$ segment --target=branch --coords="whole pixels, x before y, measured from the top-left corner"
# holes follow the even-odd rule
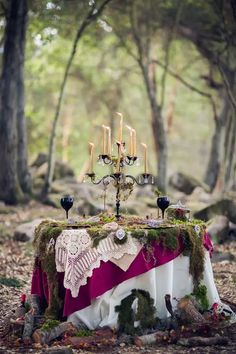
[[[163,107],[165,98],[165,92],[166,82],[167,72],[169,64],[170,54],[171,45],[176,29],[177,25],[178,25],[182,8],[182,0],[179,0],[179,2],[178,6],[175,20],[170,32],[168,40],[166,49],[165,62],[163,74],[161,80],[161,94],[160,107],[164,108]]]
[[[74,40],[72,48],[65,70],[61,85],[57,104],[53,122],[52,131],[49,144],[48,168],[45,180],[45,184],[42,193],[44,199],[48,194],[51,184],[53,178],[54,168],[54,156],[55,144],[56,132],[57,124],[61,108],[63,98],[67,79],[71,65],[77,49],[78,42],[86,28],[94,21],[99,17],[102,12],[107,4],[113,0],[104,0],[98,9],[95,8],[96,4],[94,3],[89,10],[87,14],[79,27]]]
[[[211,103],[214,115],[214,119],[217,120],[217,115],[216,106],[212,96],[208,93],[201,90],[195,87],[191,84],[189,83],[171,69],[169,68],[167,68],[167,73],[174,77],[180,82],[191,90],[209,99]],[[152,60],[159,65],[164,68],[165,66],[165,64],[164,64],[158,60]]]
[[[236,111],[236,101],[233,94],[231,89],[230,86],[229,82],[220,64],[218,62],[218,68],[222,77],[226,90],[227,94],[232,105],[234,110]]]

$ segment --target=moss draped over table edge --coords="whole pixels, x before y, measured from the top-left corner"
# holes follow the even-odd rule
[[[206,226],[202,221],[197,220],[193,220],[185,222],[178,220],[172,220],[166,225],[162,225],[156,228],[150,228],[146,225],[142,224],[132,225],[118,225],[123,228],[127,234],[136,239],[143,245],[145,245],[147,252],[151,252],[153,246],[153,242],[161,243],[164,247],[173,251],[179,248],[179,237],[184,244],[184,248],[183,255],[189,256],[189,272],[192,276],[193,280],[194,288],[197,288],[203,276],[204,266],[204,253],[203,238]],[[53,240],[55,245],[56,240],[63,230],[68,229],[81,228],[85,227],[93,242],[93,247],[97,247],[101,240],[108,236],[112,231],[102,229],[103,224],[99,224],[83,222],[72,225],[65,222],[50,220],[43,220],[35,230],[34,244],[36,255],[41,262],[42,269],[47,275],[49,282],[49,303],[45,315],[51,318],[58,318],[62,305],[62,299],[59,298],[58,291],[58,283],[55,260],[55,246],[49,247],[50,240]],[[197,224],[199,227],[199,234],[197,234],[194,228]],[[127,238],[126,236],[123,242],[126,242]]]

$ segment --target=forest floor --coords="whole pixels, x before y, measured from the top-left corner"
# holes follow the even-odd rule
[[[14,241],[12,236],[15,228],[18,224],[38,218],[45,218],[45,215],[52,217],[59,218],[63,216],[60,210],[45,206],[33,201],[28,206],[14,207],[6,208],[0,205],[0,229],[2,236],[0,239],[0,280],[4,278],[15,278],[19,282],[18,287],[7,286],[0,283],[0,324],[8,316],[12,313],[19,304],[20,295],[23,293],[29,294],[30,290],[31,277],[34,260],[34,250],[31,242],[22,243]],[[225,260],[213,263],[213,268],[216,285],[222,300],[226,302],[234,303],[236,308],[236,241],[222,245],[216,245],[215,250],[225,254],[230,253],[235,260]],[[150,353],[212,353],[236,353],[236,339],[225,346],[215,346],[186,348],[175,345],[153,346],[139,347],[132,345],[121,346],[98,351],[100,353],[108,353],[119,354],[126,353],[133,354],[138,352],[143,354]],[[35,348],[31,347],[27,348],[23,347],[16,343],[5,341],[0,342],[0,354],[28,353],[41,354],[48,351],[49,347],[39,348]],[[84,353],[88,354],[92,351],[80,350],[74,350],[74,353]],[[234,325],[235,334],[233,338],[236,338],[236,326]]]

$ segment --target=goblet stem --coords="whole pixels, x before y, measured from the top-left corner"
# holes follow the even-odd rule
[[[68,211],[66,209],[66,219],[68,219]]]
[[[164,214],[165,210],[162,210],[162,219],[164,219]]]

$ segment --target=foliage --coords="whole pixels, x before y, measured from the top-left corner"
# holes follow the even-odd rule
[[[60,321],[52,319],[47,319],[43,324],[41,327],[41,329],[46,331],[50,330],[54,328],[60,324]]]
[[[156,321],[154,316],[155,312],[154,301],[150,296],[150,294],[146,291],[138,289],[133,289],[130,295],[125,298],[121,301],[121,304],[115,307],[115,311],[118,312],[118,316],[119,330],[122,333],[126,333],[132,335],[141,333],[145,329],[154,327]],[[137,314],[132,308],[132,304],[137,300]],[[140,321],[139,327],[135,327],[134,324],[135,321]]]
[[[76,337],[87,337],[92,335],[93,333],[93,331],[85,329],[79,329],[75,334]]]
[[[194,290],[192,294],[196,299],[199,303],[203,311],[205,311],[209,309],[209,303],[207,295],[207,289],[205,285],[200,285],[195,286]]]
[[[0,277],[0,284],[10,287],[18,288],[22,287],[22,283],[17,279],[16,278],[12,278]]]

